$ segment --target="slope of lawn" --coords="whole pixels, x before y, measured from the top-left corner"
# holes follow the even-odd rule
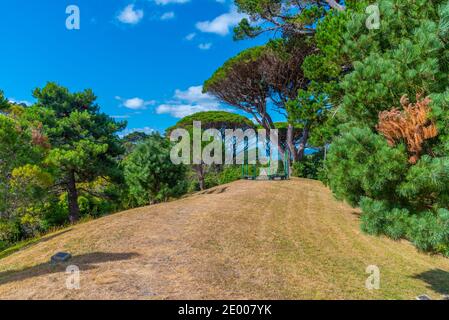
[[[41,299],[204,299],[412,299],[421,294],[427,294],[437,300],[444,293],[449,293],[449,259],[418,253],[414,247],[405,241],[399,242],[363,235],[359,229],[359,213],[346,205],[335,201],[329,191],[317,181],[296,179],[288,182],[259,182],[239,181],[169,203],[132,210],[75,226],[44,238],[15,253],[0,260],[0,298]],[[66,283],[65,265],[52,266],[48,263],[51,256],[58,251],[68,251],[74,256],[69,263],[81,268],[81,290],[67,290]],[[381,289],[369,291],[365,287],[368,265],[377,265],[381,272]]]

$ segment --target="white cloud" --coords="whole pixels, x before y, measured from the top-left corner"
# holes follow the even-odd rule
[[[236,7],[232,6],[229,12],[221,15],[217,17],[211,21],[205,21],[196,23],[196,28],[201,31],[207,33],[214,33],[219,35],[224,36],[228,35],[230,31],[230,28],[235,26],[244,18],[248,16],[238,12]]]
[[[212,43],[202,43],[198,45],[199,49],[203,50],[207,50],[211,49],[212,45]]]
[[[127,24],[135,24],[139,23],[142,19],[144,15],[144,11],[139,9],[137,10],[134,9],[134,4],[131,4],[127,6],[118,14],[117,19],[121,22]]]
[[[174,117],[177,118],[183,118],[187,116],[191,115],[195,113],[207,111],[216,111],[220,110],[220,106],[214,106],[192,105],[175,105],[163,104],[159,106],[158,107],[156,111],[159,114],[169,114]]]
[[[172,10],[171,12],[167,12],[163,14],[160,18],[162,20],[169,20],[175,18],[175,14]]]
[[[34,104],[26,100],[17,100],[13,98],[9,98],[7,99],[10,103],[15,104],[23,104],[27,106],[32,106],[30,105]]]
[[[176,4],[182,4],[190,2],[190,0],[154,0],[155,3],[159,5]]]
[[[191,103],[212,104],[218,104],[216,99],[212,96],[211,95],[206,93],[205,95],[203,92],[203,86],[193,86],[184,91],[178,89],[175,92],[174,98],[181,101],[185,101],[191,104]]]
[[[196,33],[192,33],[188,34],[185,38],[187,41],[191,41],[192,40],[196,37]]]
[[[116,96],[115,99],[121,101],[123,107],[133,110],[142,110],[146,109],[148,105],[153,105],[157,102],[153,100],[146,101],[143,99],[136,97],[137,98],[125,99],[120,98],[122,97]]]
[[[164,104],[159,105],[156,109],[156,114],[168,114],[176,118],[182,118],[189,115],[199,112],[208,111],[215,111],[222,110],[219,102],[212,96],[208,94],[204,94],[202,91],[203,87],[201,86],[193,86],[184,91],[182,90],[176,90],[175,92],[173,101],[168,102]]]

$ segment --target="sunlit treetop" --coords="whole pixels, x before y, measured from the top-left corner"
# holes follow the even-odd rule
[[[212,86],[222,81],[228,77],[229,73],[237,67],[253,62],[257,62],[260,57],[266,52],[266,46],[258,46],[243,51],[236,56],[228,60],[219,68],[215,72],[204,84],[203,89],[204,93],[206,93],[212,89]]]
[[[314,51],[314,47],[305,36],[298,36],[287,39],[272,39],[265,45],[247,49],[229,60],[213,74],[211,78],[204,83],[204,91],[217,97],[224,102],[249,112],[256,110],[265,113],[266,99],[270,98],[280,111],[284,108],[287,100],[296,98],[299,89],[305,88],[309,81],[305,78],[301,66],[305,58]]]
[[[182,119],[174,126],[167,129],[167,132],[170,132],[175,129],[180,128],[190,129],[193,125],[193,122],[196,121],[201,122],[202,129],[215,129],[219,130],[226,129],[245,129],[254,127],[254,124],[247,118],[241,115],[236,114],[223,111],[207,111],[193,114]]]
[[[96,103],[96,97],[91,89],[87,89],[81,92],[70,93],[68,89],[57,84],[57,83],[50,82],[43,88],[36,88],[33,93],[34,98],[38,99],[38,106],[48,108],[54,111],[57,117],[64,117],[75,111],[82,112],[87,111],[91,113],[95,113],[99,111],[99,107]]]

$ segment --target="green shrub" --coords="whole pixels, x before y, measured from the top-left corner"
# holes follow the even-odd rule
[[[363,212],[361,219],[361,227],[362,231],[368,234],[378,236],[384,233],[386,219],[385,215],[388,209],[384,202],[379,201],[375,201],[369,198],[365,197],[361,199],[360,206]]]
[[[421,251],[440,253],[445,255],[449,255],[449,211],[445,209],[440,209],[437,214],[429,211],[423,213],[415,214],[410,213],[409,210],[396,208],[390,209],[388,205],[385,201],[378,201],[365,197],[360,202],[363,213],[362,216],[362,230],[368,234],[373,235],[385,235],[393,239],[397,240],[405,238],[409,240]]]
[[[365,197],[363,197],[360,203],[363,212],[362,217],[362,230],[368,234],[374,235],[378,236],[384,234],[395,240],[398,240],[406,236],[409,229],[410,219],[410,214],[408,210],[396,208],[390,209],[386,202],[378,201]]]
[[[294,177],[297,177],[309,179],[320,180],[322,179],[323,165],[323,158],[324,158],[322,153],[315,153],[310,155],[306,155],[302,161],[293,163],[292,166],[292,171],[291,175]]]
[[[445,209],[439,210],[437,215],[431,212],[427,212],[417,215],[411,217],[410,229],[408,233],[409,239],[414,243],[416,247],[423,251],[429,251],[449,255],[449,211]]]
[[[177,197],[183,194],[187,191],[186,169],[185,165],[177,165],[173,164],[170,157],[171,143],[157,134],[154,134],[138,145],[135,149],[124,161],[124,173],[132,204],[140,206],[166,201],[173,197]]]
[[[207,173],[205,179],[205,189],[209,189],[219,185],[220,184],[219,179],[219,174],[215,173]]]
[[[18,221],[8,220],[0,220],[0,250],[4,250],[5,249],[12,244],[16,242],[21,240],[22,236],[20,225]]]
[[[390,211],[386,212],[385,216],[385,220],[384,233],[391,238],[395,240],[399,240],[406,237],[408,231],[410,226],[410,214],[408,210],[404,209],[395,208]]]
[[[326,164],[327,172],[329,181],[329,185],[338,199],[345,200],[353,206],[358,206],[362,197],[367,197],[383,200],[387,200],[398,201],[395,189],[405,175],[408,167],[407,156],[403,146],[396,148],[391,148],[383,137],[375,134],[368,128],[351,128],[340,137],[336,139],[331,146]]]
[[[241,179],[242,171],[241,167],[239,166],[225,166],[223,170],[219,175],[219,177],[218,181],[220,185],[223,184],[227,184]]]

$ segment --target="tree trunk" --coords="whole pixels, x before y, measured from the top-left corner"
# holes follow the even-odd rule
[[[202,174],[199,178],[199,186],[201,191],[205,190],[205,180],[203,175]]]
[[[325,0],[328,5],[332,8],[336,9],[340,11],[344,11],[346,9],[345,6],[340,4],[339,1],[333,0]]]
[[[305,127],[303,133],[300,144],[299,143],[298,151],[297,155],[298,161],[302,161],[305,155],[305,151],[309,137],[309,128],[307,127]]]
[[[205,190],[205,182],[204,169],[203,165],[194,165],[194,168],[197,174],[199,185],[201,191]]]
[[[287,145],[289,150],[292,157],[293,162],[297,162],[298,161],[298,157],[295,145],[294,144],[293,138],[294,136],[294,129],[293,125],[289,124],[288,126],[287,137]]]
[[[68,196],[69,217],[70,223],[74,223],[78,221],[80,217],[80,211],[78,203],[78,192],[76,187],[75,172],[71,171],[68,176],[67,186]]]

